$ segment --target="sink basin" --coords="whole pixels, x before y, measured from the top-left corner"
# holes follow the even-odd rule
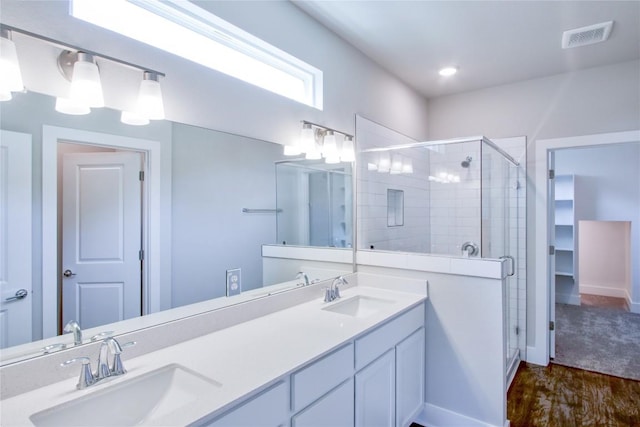
[[[94,385],[93,387],[106,387],[101,390],[49,409],[33,414],[29,419],[37,426],[113,426],[134,425],[147,423],[154,424],[161,423],[163,417],[177,411],[188,411],[190,406],[202,399],[206,400],[211,393],[218,391],[222,385],[191,370],[176,364],[172,364],[112,386],[107,383]]]
[[[386,299],[358,295],[323,308],[323,310],[350,316],[362,318],[369,316],[377,312],[381,309],[390,304],[393,304],[394,301]]]

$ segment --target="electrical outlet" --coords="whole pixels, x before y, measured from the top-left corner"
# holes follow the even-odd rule
[[[226,270],[226,288],[227,290],[226,295],[228,296],[239,295],[241,292],[241,268]]]

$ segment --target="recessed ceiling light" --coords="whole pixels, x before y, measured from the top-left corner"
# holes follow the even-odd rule
[[[446,68],[442,68],[439,72],[440,75],[446,77],[451,76],[457,73],[457,68],[455,67],[444,67]]]

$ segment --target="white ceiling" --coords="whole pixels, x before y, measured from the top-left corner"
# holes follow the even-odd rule
[[[598,66],[640,59],[640,1],[392,1],[291,0],[300,8],[363,52],[372,59],[429,98],[473,90]],[[615,21],[612,32],[607,42],[566,50],[560,48],[563,31],[611,20]],[[459,67],[458,75],[448,78],[439,77],[437,70],[449,64]]]

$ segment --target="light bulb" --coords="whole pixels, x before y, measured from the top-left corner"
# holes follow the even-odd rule
[[[300,136],[300,143],[301,151],[305,153],[309,151],[314,151],[315,141],[314,132],[311,123],[303,123],[303,125]]]
[[[78,52],[78,60],[74,63],[70,94],[70,98],[73,102],[90,107],[104,107],[104,101],[98,67],[93,61],[93,55],[82,52]]]
[[[390,174],[401,174],[402,172],[403,165],[402,160],[402,156],[399,154],[393,154],[390,169]]]
[[[408,174],[412,174],[413,172],[412,158],[405,158],[403,162],[402,169],[402,173]]]
[[[339,158],[339,154],[338,152],[336,138],[334,132],[329,129],[324,137],[322,149],[322,153],[323,157],[328,158]]]
[[[19,65],[15,43],[11,39],[11,33],[7,30],[2,30],[0,37],[0,93],[6,94],[6,93],[14,91],[22,91],[24,88]]]
[[[391,163],[389,153],[387,152],[381,152],[380,155],[378,165],[378,172],[384,173],[388,173],[390,171],[390,167]]]
[[[458,71],[456,67],[444,67],[446,68],[442,68],[439,72],[440,75],[444,77],[447,77],[455,75],[457,72]]]
[[[349,136],[345,136],[342,146],[341,155],[340,153],[340,158],[342,162],[355,162],[355,150],[354,146],[353,137]]]
[[[156,73],[145,71],[143,75],[143,79],[140,84],[138,95],[138,99],[137,112],[139,116],[145,117],[151,120],[163,120],[165,117],[161,88],[158,74]]]

